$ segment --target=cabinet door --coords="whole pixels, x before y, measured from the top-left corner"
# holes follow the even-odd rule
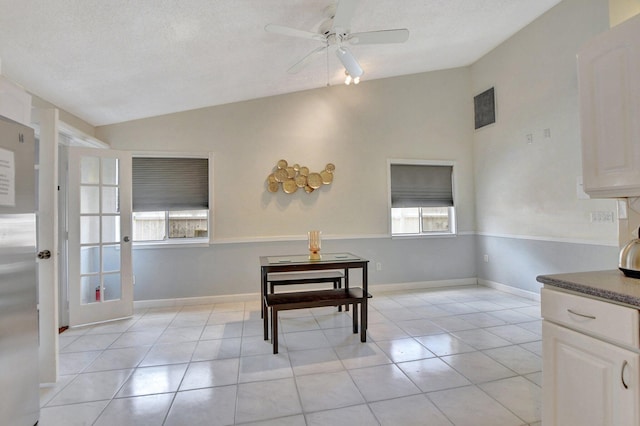
[[[578,54],[578,64],[584,189],[587,193],[595,197],[623,197],[640,195],[640,104],[640,15],[620,25],[590,41]]]
[[[639,375],[640,355],[636,353],[554,324],[543,321],[543,425],[548,426],[583,425],[637,426],[640,422],[638,403],[640,396],[639,389],[640,379]]]

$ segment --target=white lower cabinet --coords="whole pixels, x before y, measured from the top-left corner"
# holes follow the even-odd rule
[[[551,322],[546,317],[543,324],[543,426],[570,426],[575,425],[604,426],[640,426],[640,354],[633,351]],[[586,324],[594,318],[583,318]],[[626,327],[623,323],[618,327]]]

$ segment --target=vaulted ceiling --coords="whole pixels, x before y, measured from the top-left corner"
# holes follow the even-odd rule
[[[326,18],[324,13],[331,0],[0,0],[0,57],[2,74],[25,89],[96,126],[210,106],[340,84],[344,82],[344,69],[331,48],[294,75],[286,71],[320,44],[314,40],[290,37],[266,32],[264,26],[271,23],[314,32]],[[393,28],[407,28],[410,32],[408,40],[401,44],[353,45],[348,47],[364,70],[363,81],[470,65],[560,1],[556,0],[358,0],[350,23],[352,33]]]

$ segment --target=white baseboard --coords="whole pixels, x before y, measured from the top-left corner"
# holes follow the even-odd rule
[[[207,304],[235,303],[240,302],[255,302],[259,303],[260,299],[260,293],[247,293],[245,294],[224,295],[216,296],[208,296],[166,299],[144,300],[138,301],[134,301],[134,309],[143,309],[154,308],[187,306]]]
[[[482,279],[478,279],[478,285],[480,285],[492,288],[501,291],[515,295],[526,298],[531,300],[540,301],[540,292],[534,292],[521,289],[511,286],[487,280]]]
[[[512,294],[532,300],[540,301],[540,294],[520,289],[500,283],[474,278],[465,278],[462,279],[413,282],[389,284],[385,284],[369,285],[369,291],[375,296],[376,293],[387,293],[399,291],[444,288],[481,285]],[[188,306],[195,305],[246,302],[259,302],[260,298],[259,293],[246,293],[244,294],[195,297],[168,299],[161,299],[134,301],[134,309],[141,309]]]
[[[260,298],[259,293],[248,293],[244,294],[194,297],[169,299],[161,299],[134,301],[134,309],[142,309],[186,306],[195,305],[223,303],[250,302],[259,302]],[[437,288],[477,285],[476,278],[467,278],[465,279],[460,279],[436,281],[414,282],[405,283],[389,284],[369,285],[369,291],[371,294],[407,290]]]
[[[477,281],[476,278],[467,278],[463,279],[455,279],[449,280],[429,281],[413,282],[389,284],[385,284],[369,285],[369,292],[375,295],[375,293],[385,293],[397,291],[426,289],[437,288],[477,285]]]

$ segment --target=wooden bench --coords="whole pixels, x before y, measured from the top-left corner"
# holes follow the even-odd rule
[[[292,272],[270,273],[267,276],[267,282],[269,283],[270,293],[274,293],[274,287],[281,285],[306,284],[332,282],[334,290],[342,287],[342,280],[345,276],[343,272],[335,270],[329,270],[327,271],[299,272]]]
[[[288,310],[321,307],[331,306],[352,305],[353,309],[352,315],[353,329],[354,334],[358,332],[358,304],[361,304],[363,300],[363,291],[359,288],[348,288],[343,289],[315,290],[308,291],[266,294],[263,301],[264,314],[263,318],[264,330],[264,340],[268,340],[268,334],[269,308],[271,311],[271,332],[274,354],[278,354],[278,312],[282,310]],[[361,341],[366,342],[366,310],[361,308]]]
[[[342,281],[346,275],[342,271],[336,270],[327,270],[325,271],[301,272],[293,272],[271,273],[267,274],[267,281],[269,285],[270,293],[274,293],[275,286],[306,284],[333,283],[333,289],[338,289],[342,288]],[[342,312],[342,305],[338,306],[338,310]],[[348,304],[345,309],[348,311]]]

